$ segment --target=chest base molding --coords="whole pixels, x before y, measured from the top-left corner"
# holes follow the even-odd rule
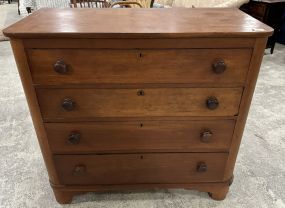
[[[63,204],[67,204],[71,203],[74,196],[84,194],[91,192],[109,192],[113,193],[125,191],[143,191],[141,190],[148,191],[154,189],[178,189],[195,190],[201,192],[207,192],[210,197],[215,200],[224,200],[229,190],[229,188],[233,181],[233,176],[227,180],[223,182],[198,183],[176,184],[135,184],[113,185],[87,185],[83,186],[79,185],[74,186],[56,185],[51,183],[52,188],[56,199],[58,203]]]

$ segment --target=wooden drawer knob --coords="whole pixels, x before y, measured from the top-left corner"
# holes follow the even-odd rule
[[[74,144],[79,144],[81,136],[79,132],[73,132],[69,135],[68,139],[69,143]]]
[[[63,102],[62,103],[62,108],[67,111],[72,111],[75,107],[75,102],[68,98],[66,100],[65,98]]]
[[[68,72],[68,67],[63,60],[58,60],[54,65],[54,69],[57,73],[62,74],[67,74]]]
[[[84,175],[82,174],[86,173],[86,166],[84,165],[76,165],[74,168],[72,174],[73,172],[73,175],[77,176]]]
[[[199,162],[197,165],[197,172],[206,172],[207,170],[207,165],[203,162]]]
[[[206,101],[206,105],[208,109],[212,110],[216,109],[219,105],[219,102],[217,98],[213,96],[209,97]]]
[[[211,136],[212,138],[213,133],[209,130],[205,130],[201,133],[200,138],[201,136],[201,141],[205,143],[210,141]]]
[[[214,73],[219,74],[223,73],[226,69],[226,65],[224,61],[225,60],[220,59],[218,60],[212,65]]]

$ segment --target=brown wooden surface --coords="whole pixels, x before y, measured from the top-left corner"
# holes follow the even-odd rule
[[[165,88],[149,89],[143,89],[145,96],[138,96],[139,89],[37,89],[37,94],[43,118],[57,120],[64,119],[70,121],[74,118],[83,118],[81,119],[96,117],[123,117],[156,116],[233,116],[237,114],[239,106],[242,88]],[[219,107],[214,110],[209,110],[206,105],[206,100],[211,96],[215,96],[219,101]],[[68,111],[64,110],[61,105],[66,98],[73,100],[75,104],[74,110]]]
[[[66,154],[91,153],[130,152],[188,152],[200,152],[228,151],[232,136],[235,122],[234,120],[215,120],[211,121],[166,121],[108,122],[60,123],[46,123],[45,125],[51,150],[55,153]],[[68,139],[73,132],[80,134],[80,139],[78,144],[71,144]],[[208,142],[202,142],[201,134],[207,130],[213,132]]]
[[[140,8],[144,7],[138,2],[132,1],[118,1],[114,3],[111,6],[111,8],[117,8],[115,7],[119,8],[117,7],[122,8]]]
[[[236,9],[139,9],[101,10],[42,9],[6,29],[4,33],[10,37],[18,37],[23,39],[12,39],[12,46],[38,138],[56,198],[61,204],[70,202],[74,194],[91,191],[102,191],[144,188],[187,188],[210,192],[213,199],[223,200],[228,192],[240,143],[256,81],[267,37],[272,33],[272,29]],[[229,67],[224,74],[214,76],[208,71],[212,58],[222,55]],[[54,74],[52,66],[58,57],[68,59],[73,69],[71,74],[61,75]],[[66,140],[72,131],[78,131],[82,134],[79,143],[75,145],[68,144]],[[201,143],[200,137],[202,127],[214,133],[209,143]],[[219,102],[218,108],[210,111],[205,104],[209,96],[215,96]],[[62,108],[62,102],[67,97],[75,102],[75,109],[68,112]],[[207,172],[197,172],[198,163],[201,171],[207,169]],[[107,21],[102,25],[102,17],[107,17]],[[142,95],[136,94],[143,89]]]
[[[226,168],[225,173],[224,180],[226,180],[232,177],[237,156],[242,137],[248,114],[257,79],[260,68],[261,63],[262,61],[263,55],[267,40],[266,38],[257,38],[256,41],[254,50],[249,69],[249,73],[247,78],[245,90],[244,89],[243,95],[240,106],[240,113],[239,113],[234,132],[233,139],[231,145],[229,157]]]
[[[224,84],[243,85],[245,80],[251,55],[251,49],[237,49],[233,50],[221,49],[205,49],[197,50],[193,49],[167,50],[86,50],[82,49],[70,50],[60,50],[30,49],[28,52],[30,66],[35,84],[65,84],[63,83],[76,84],[109,83],[122,83],[126,84],[135,83],[176,83],[209,84],[213,83],[222,85]],[[220,74],[216,74],[213,70],[212,65],[222,58],[226,65],[226,70]],[[55,63],[60,60],[66,64],[68,72],[65,74],[60,74],[55,71],[53,67]]]
[[[80,117],[78,117],[70,119],[60,119],[48,118],[44,118],[44,122],[49,123],[54,123],[52,122],[58,123],[62,123],[69,122],[67,123],[78,122],[120,122],[133,121],[137,122],[146,121],[178,121],[176,122],[183,121],[196,121],[194,120],[201,121],[206,121],[204,120],[210,121],[222,119],[225,120],[236,120],[238,116],[221,116],[223,117],[217,116],[219,117],[213,116],[162,116],[164,117],[150,116],[145,117],[138,116],[140,117],[92,117],[84,118],[84,120]]]
[[[60,176],[60,179],[63,184],[77,184],[81,185],[86,184],[128,184],[151,183],[179,183],[202,182],[210,182],[221,181],[223,177],[223,174],[228,154],[224,153],[153,153],[151,154],[137,154],[93,155],[54,155],[55,163]],[[207,172],[197,172],[197,164],[204,161],[207,165]],[[78,165],[82,165],[86,167],[86,172],[76,175],[74,173],[74,168]]]
[[[267,36],[272,33],[272,29],[266,25],[240,11],[236,8],[194,8],[148,9],[102,9],[98,10],[90,9],[71,9],[45,8],[37,11],[20,21],[4,30],[4,34],[9,37],[28,38],[37,37],[35,38],[52,37],[93,38],[135,38],[144,37],[148,38],[153,37],[161,38],[172,37],[255,37]]]
[[[190,38],[184,39],[170,38],[156,39],[158,38],[146,39],[117,39],[119,38],[109,39],[106,38],[102,39],[61,39],[57,38],[53,39],[23,39],[24,44],[26,49],[37,48],[37,49],[41,48],[46,49],[51,48],[56,49],[61,48],[61,49],[65,48],[76,49],[80,48],[99,49],[148,49],[146,48],[153,49],[173,49],[180,48],[184,49],[189,48],[231,48],[229,49],[238,48],[254,48],[255,38],[234,38],[218,37],[216,38]]]
[[[229,181],[223,181],[221,182],[200,182],[176,184],[172,183],[160,184],[136,184],[104,185],[55,185],[51,183],[56,199],[59,203],[64,204],[71,203],[73,196],[83,194],[90,192],[105,192],[117,194],[119,190],[119,192],[125,192],[129,193],[130,189],[133,192],[139,191],[139,192],[143,191],[147,192],[148,191],[153,191],[153,189],[166,189],[181,188],[190,190],[194,190],[211,193],[215,198],[211,197],[216,200],[223,200],[226,196],[229,189]]]
[[[20,76],[24,91],[32,118],[33,123],[37,136],[38,140],[48,173],[50,181],[54,184],[59,184],[58,176],[55,168],[53,159],[51,151],[49,147],[47,138],[43,123],[43,122],[35,90],[32,84],[32,79],[29,68],[25,51],[23,46],[23,42],[18,39],[12,39],[11,42],[12,49],[14,54]]]

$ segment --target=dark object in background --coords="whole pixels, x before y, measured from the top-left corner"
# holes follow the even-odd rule
[[[277,42],[284,44],[285,44],[285,10],[283,13],[282,19],[282,23],[280,28],[280,32],[279,30],[277,37]]]
[[[32,11],[32,8],[30,7],[26,7],[26,9],[29,15]]]
[[[280,38],[281,28],[284,23],[285,1],[285,0],[267,0],[255,1],[251,0],[250,2],[241,6],[240,9],[241,10],[257,19],[274,28],[274,33],[268,40],[266,49],[267,48],[271,48],[270,52],[273,53],[277,37],[279,41],[279,39],[283,39],[283,44],[285,40],[285,37]],[[283,31],[283,36],[285,35]]]

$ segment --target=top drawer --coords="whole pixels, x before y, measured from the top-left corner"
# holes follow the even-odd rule
[[[34,84],[50,85],[65,84],[162,84],[166,83],[171,84],[188,84],[241,86],[244,84],[250,60],[252,49],[182,49],[138,50],[90,49],[27,49],[29,62]]]

